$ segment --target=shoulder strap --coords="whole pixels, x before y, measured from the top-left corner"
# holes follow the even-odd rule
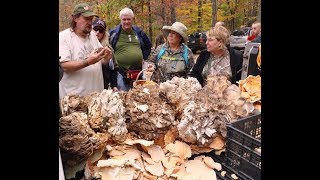
[[[184,43],[183,45],[183,56],[182,54],[185,63],[188,64],[188,45],[187,47]],[[163,43],[161,46],[161,48],[158,54],[157,59],[157,63],[161,57],[164,53],[165,50],[164,45]]]
[[[183,43],[184,48],[183,53],[183,57],[186,65],[187,63],[188,65],[188,47]]]
[[[157,56],[157,63],[161,57],[164,53],[165,52],[164,43],[163,45],[162,43],[161,48]]]
[[[188,64],[188,47],[184,44],[183,43],[184,48],[183,53],[183,57],[186,64]],[[163,43],[157,57],[157,61],[159,61],[160,57],[161,58],[165,51],[164,45]]]

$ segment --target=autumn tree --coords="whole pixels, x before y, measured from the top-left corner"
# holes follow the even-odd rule
[[[120,10],[126,7],[131,8],[135,14],[134,23],[145,31],[153,42],[155,38],[161,32],[163,25],[170,25],[176,21],[181,22],[187,26],[188,30],[188,34],[198,31],[207,31],[218,21],[224,21],[228,29],[232,31],[241,26],[246,26],[251,25],[252,22],[260,18],[259,15],[261,3],[261,0],[86,0],[87,3],[93,6],[94,11],[106,22],[108,30],[114,27],[120,23],[119,14]],[[59,0],[59,31],[68,28],[73,10],[74,6],[79,3],[84,2],[79,0]]]

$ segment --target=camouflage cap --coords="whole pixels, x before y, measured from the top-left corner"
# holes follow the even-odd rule
[[[80,14],[86,17],[93,16],[99,17],[98,16],[98,15],[92,11],[92,8],[86,3],[79,3],[81,4],[77,4],[74,9],[73,14],[73,15]]]

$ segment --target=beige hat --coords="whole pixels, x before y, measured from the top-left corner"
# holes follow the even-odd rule
[[[165,37],[167,37],[169,32],[169,30],[175,31],[176,32],[182,36],[184,41],[184,43],[186,43],[188,39],[187,32],[187,28],[183,23],[179,22],[176,22],[171,25],[173,26],[163,26],[162,31],[163,29]]]

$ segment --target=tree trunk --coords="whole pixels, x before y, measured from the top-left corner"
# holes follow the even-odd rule
[[[214,26],[217,21],[217,0],[212,0],[212,28]]]
[[[230,15],[232,18],[229,22],[229,26],[230,26],[229,30],[232,31],[233,31],[234,27],[234,22],[235,18],[234,20],[235,9],[234,8],[230,8],[229,12],[230,10]],[[229,6],[230,7],[231,7],[231,3],[230,0],[228,0],[226,1]]]
[[[258,10],[257,21],[261,22],[261,1],[259,1],[258,4]]]
[[[141,13],[143,14],[144,13],[144,9],[143,2],[141,6],[140,5],[141,9]],[[145,25],[144,21],[140,22],[143,23],[141,25],[142,29],[145,29]]]
[[[161,7],[162,11],[160,12],[162,12],[160,16],[161,16],[162,20],[162,26],[164,26],[166,21],[165,16],[165,5],[164,0],[161,0]]]
[[[152,39],[153,35],[151,34],[153,33],[152,30],[152,22],[151,9],[151,5],[150,1],[147,1],[148,12],[149,24],[149,33],[150,41],[153,42]]]
[[[176,17],[175,8],[176,7],[173,1],[174,0],[171,0],[170,3],[170,19],[171,23],[170,24],[174,23],[176,21]]]
[[[201,23],[202,15],[202,0],[198,0],[198,18],[197,16],[198,22],[198,32],[201,32],[202,30],[202,21]]]

